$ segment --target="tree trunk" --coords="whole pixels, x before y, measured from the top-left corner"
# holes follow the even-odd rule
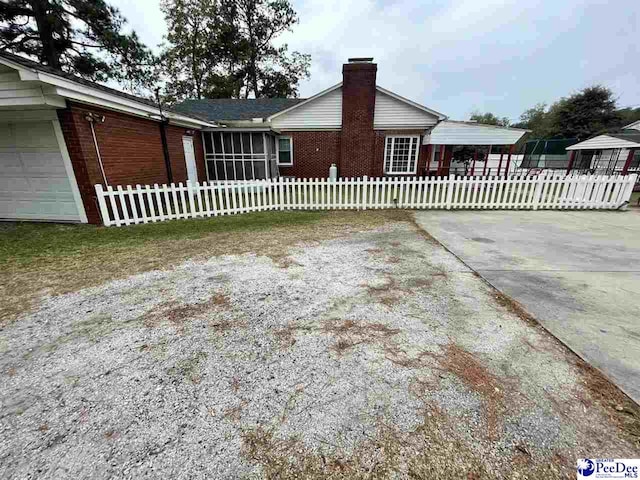
[[[40,60],[51,67],[61,69],[60,58],[60,53],[56,51],[53,35],[53,26],[54,18],[48,14],[51,6],[48,0],[28,0],[31,6],[33,11],[40,39],[42,43],[42,51],[40,56]]]
[[[251,87],[254,92],[255,98],[259,98],[257,71],[257,47],[253,32],[253,9],[256,6],[247,4],[245,12],[248,34],[249,34],[250,56],[248,74],[248,81],[249,85],[247,88],[247,98]]]
[[[198,43],[198,38],[199,30],[197,24],[194,28],[192,46],[192,73],[195,85],[196,91],[196,98],[201,100],[202,96],[202,87],[201,89],[202,78],[198,71],[197,60],[196,55],[196,51]]]

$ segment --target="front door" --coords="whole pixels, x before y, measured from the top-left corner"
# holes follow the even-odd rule
[[[189,136],[183,136],[182,138],[188,179],[193,183],[195,183],[198,181],[195,154],[193,142],[193,137]]]

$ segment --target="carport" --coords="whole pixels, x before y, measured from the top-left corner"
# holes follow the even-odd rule
[[[439,123],[423,140],[423,145],[428,145],[427,162],[428,175],[446,176],[451,174],[458,175],[496,175],[507,174],[515,168],[515,162],[522,156],[514,156],[515,146],[529,130],[460,121],[445,120]]]

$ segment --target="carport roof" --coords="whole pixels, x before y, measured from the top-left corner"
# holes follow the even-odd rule
[[[597,136],[576,144],[567,147],[566,150],[591,150],[614,149],[640,148],[640,132],[636,133],[628,133],[609,133]]]
[[[517,143],[529,130],[470,122],[446,120],[439,123],[433,129],[429,135],[425,136],[423,144],[447,145],[512,145]]]

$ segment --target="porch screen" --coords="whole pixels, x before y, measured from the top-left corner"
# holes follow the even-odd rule
[[[265,137],[271,137],[271,135],[260,132],[204,132],[205,157],[207,161],[209,180],[248,180],[269,178],[269,171],[265,146]]]
[[[409,136],[407,137],[386,137],[385,142],[385,174],[415,174],[416,172],[420,136]]]

